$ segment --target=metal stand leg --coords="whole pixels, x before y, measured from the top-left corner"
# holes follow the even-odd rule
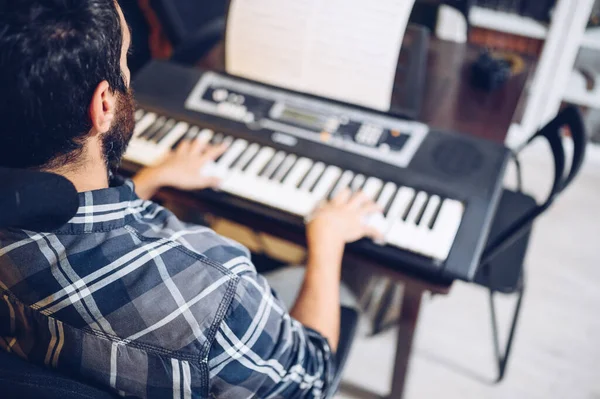
[[[401,399],[403,396],[408,368],[415,330],[421,305],[423,291],[407,285],[404,291],[400,319],[397,345],[391,393],[388,399]]]
[[[498,376],[495,383],[501,382],[504,378],[506,369],[511,352],[512,346],[517,325],[525,289],[523,278],[518,291],[518,297],[514,312],[509,334],[508,340],[504,349],[501,353],[500,346],[498,328],[494,296],[494,291],[490,290],[490,306],[492,326],[493,339],[495,355],[498,367]]]

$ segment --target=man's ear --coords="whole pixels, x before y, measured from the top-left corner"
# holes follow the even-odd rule
[[[102,81],[97,87],[93,95],[89,110],[89,114],[92,125],[92,136],[98,133],[103,134],[110,130],[116,113],[116,95],[111,91],[110,86],[107,81]]]

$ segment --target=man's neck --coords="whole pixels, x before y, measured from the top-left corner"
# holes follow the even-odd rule
[[[84,147],[76,161],[67,162],[62,166],[55,168],[48,168],[45,171],[57,174],[66,178],[72,182],[78,192],[85,192],[109,188],[108,172],[105,160],[103,154],[102,144],[98,134],[89,134],[92,136],[84,143]]]
[[[89,147],[84,153],[81,159],[74,163],[70,163],[64,166],[46,169],[45,171],[57,174],[66,178],[72,182],[78,192],[84,192],[109,188],[108,173],[107,168],[103,158],[99,155],[97,151],[89,151]],[[90,154],[98,154],[95,156],[90,156]]]

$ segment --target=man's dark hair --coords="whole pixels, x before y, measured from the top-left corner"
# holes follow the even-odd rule
[[[127,93],[127,88],[122,73],[120,63],[123,38],[120,19],[114,0],[0,0],[0,166],[23,168],[58,167],[76,161],[81,152],[84,140],[92,127],[89,112],[89,108],[93,94],[99,83],[106,80],[114,92]]]

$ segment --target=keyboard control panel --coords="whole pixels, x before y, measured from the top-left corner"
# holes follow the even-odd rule
[[[286,142],[291,146],[297,138],[316,142],[354,154],[404,168],[408,167],[429,132],[428,126],[418,122],[402,120],[320,99],[271,88],[207,71],[201,78],[186,100],[185,107],[189,110],[216,116],[246,125],[249,129],[270,131],[273,135],[273,141]]]

